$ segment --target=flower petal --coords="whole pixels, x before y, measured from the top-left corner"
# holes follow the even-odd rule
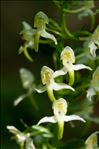
[[[58,70],[54,72],[53,76],[54,78],[62,75],[64,75],[68,72],[63,71],[65,70],[64,69]]]
[[[55,37],[53,37],[55,36],[49,33],[44,30],[43,30],[41,34],[41,37],[47,38],[53,40],[55,44],[56,45],[57,45],[57,41]]]
[[[92,101],[92,96],[96,95],[96,91],[92,88],[89,88],[87,91],[87,99],[90,101]]]
[[[22,23],[24,30],[28,30],[33,28],[27,23],[27,22],[23,21]]]
[[[66,122],[74,120],[79,120],[85,122],[85,120],[79,116],[75,115],[69,115],[71,116],[64,115],[63,120],[64,118],[65,123]]]
[[[56,123],[56,121],[54,117],[55,116],[50,116],[52,117],[45,117],[40,120],[37,124],[38,125],[42,123],[47,123],[48,122],[52,123]]]
[[[17,129],[16,127],[12,126],[7,126],[7,128],[9,131],[11,133],[15,135],[15,138],[17,142],[20,146],[27,140],[27,135],[29,134],[26,134]]]
[[[94,43],[95,42],[90,41],[92,42],[90,42],[88,47],[90,48],[90,52],[93,57],[95,58],[96,56],[96,52],[95,54],[97,47]]]
[[[14,101],[14,106],[17,106],[27,95],[28,94],[24,94],[18,98]]]
[[[38,93],[42,93],[46,91],[46,87],[45,86],[38,88],[34,88],[34,91],[35,89]]]
[[[29,138],[27,138],[26,143],[26,147],[25,145],[26,149],[36,149],[33,143],[33,139]]]
[[[70,86],[65,84],[66,83],[57,83],[53,82],[53,88],[55,91],[65,89],[72,89],[70,90],[75,91],[75,89]]]
[[[93,70],[91,68],[83,64],[78,64],[76,65],[72,65],[72,68],[76,71],[77,70],[86,69]]]
[[[21,133],[16,127],[12,126],[9,126],[8,124],[7,128],[9,131],[10,132],[14,134],[20,134]]]

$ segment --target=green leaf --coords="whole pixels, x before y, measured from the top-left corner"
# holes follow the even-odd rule
[[[68,141],[62,146],[62,148],[60,149],[85,149],[85,145],[84,140],[78,139],[72,139]]]
[[[40,135],[41,133],[42,137],[47,138],[52,138],[53,136],[53,134],[46,128],[42,126],[34,125],[33,124],[32,129],[34,129],[34,131],[38,132],[36,133]]]
[[[22,23],[24,31],[25,30],[28,30],[33,28],[27,23],[28,22],[23,21]]]

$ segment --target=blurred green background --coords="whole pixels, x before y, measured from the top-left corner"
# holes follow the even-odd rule
[[[33,26],[34,19],[34,15],[39,11],[43,11],[50,16],[54,18],[57,18],[57,14],[58,15],[56,10],[54,11],[55,7],[52,2],[48,1],[1,1],[1,38],[2,36],[1,43],[1,148],[4,149],[9,149],[13,148],[16,149],[18,148],[15,142],[16,141],[14,141],[10,139],[11,135],[6,129],[7,124],[8,125],[12,125],[16,126],[19,130],[24,130],[23,124],[20,121],[21,118],[26,124],[31,125],[35,123],[37,123],[38,119],[44,116],[46,110],[46,114],[48,114],[50,110],[48,111],[45,107],[50,107],[50,102],[49,102],[45,99],[48,98],[46,94],[40,95],[36,94],[34,95],[39,105],[40,110],[36,111],[32,105],[31,102],[25,99],[22,103],[20,103],[18,107],[14,107],[13,105],[13,101],[22,94],[26,92],[25,91],[22,87],[21,80],[20,82],[19,70],[22,66],[28,69],[34,73],[36,79],[39,83],[40,77],[40,71],[42,66],[46,64],[46,65],[50,66],[51,57],[52,53],[53,50],[49,47],[41,46],[41,50],[39,53],[35,54],[35,52],[31,53],[34,59],[34,63],[28,62],[28,61],[23,54],[19,56],[18,53],[18,49],[22,42],[21,38],[19,34],[22,28],[22,21],[25,21],[29,23]]]
[[[37,111],[34,109],[30,101],[26,100],[25,100],[16,107],[13,106],[13,101],[22,94],[26,92],[25,91],[22,87],[22,86],[19,75],[19,70],[22,66],[28,69],[33,72],[38,83],[40,79],[40,71],[42,66],[45,65],[49,66],[53,68],[52,57],[53,48],[49,47],[51,46],[46,46],[42,45],[41,44],[39,53],[31,52],[32,55],[34,59],[34,63],[32,63],[28,62],[24,55],[18,55],[18,49],[22,42],[21,38],[19,35],[20,30],[21,32],[22,26],[22,21],[25,21],[29,23],[33,26],[33,19],[35,14],[40,10],[44,12],[50,17],[56,20],[59,20],[59,12],[56,8],[56,6],[51,2],[53,1],[40,1],[32,0],[30,1],[1,1],[1,55],[1,148],[4,149],[10,149],[12,148],[16,149],[18,148],[15,142],[16,141],[14,141],[10,139],[11,135],[6,129],[7,124],[8,125],[12,125],[16,126],[16,127],[21,130],[25,130],[21,121],[22,119],[26,124],[31,125],[37,123],[38,119],[42,117],[51,113],[51,105],[50,101],[46,100],[47,96],[46,93],[42,94],[39,95],[35,93],[34,96],[39,106],[39,110]],[[75,16],[71,16],[69,19],[69,25],[72,31],[78,28],[83,22],[90,23],[90,21],[85,18],[85,20],[83,20],[79,23],[80,22],[75,21]],[[97,130],[99,126],[95,125],[97,126],[93,126],[93,129]],[[67,130],[67,134],[71,135],[72,133],[72,132],[68,131]],[[99,6],[99,1],[96,1],[97,7]],[[74,130],[73,131],[73,135],[74,134],[78,131]],[[99,20],[97,16],[97,24]],[[66,123],[67,127],[69,128],[69,127]],[[97,114],[99,114],[97,110]],[[78,135],[76,134],[78,136],[79,136],[79,132]]]

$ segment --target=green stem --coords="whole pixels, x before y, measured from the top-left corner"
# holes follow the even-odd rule
[[[75,37],[74,36],[69,30],[67,26],[67,17],[64,13],[63,15],[63,25],[65,33],[71,38]]]
[[[39,43],[44,44],[49,44],[53,42],[52,40],[44,40],[40,39],[39,42]]]
[[[20,146],[20,149],[24,149],[24,144],[23,142]]]
[[[31,94],[29,94],[29,98],[33,106],[33,108],[34,106],[36,110],[38,110],[38,106],[35,100]]]
[[[85,52],[82,53],[76,56],[76,60],[80,59],[88,54]]]
[[[55,30],[47,28],[47,30],[52,32],[57,35],[62,36],[63,36],[61,33]]]
[[[81,34],[91,36],[92,33],[89,32],[85,30],[81,31],[79,31],[79,35],[83,35]]]
[[[63,4],[61,5],[60,18],[60,23],[62,29],[63,26]]]
[[[74,10],[64,9],[64,12],[71,13],[78,13],[86,9],[84,8],[86,7],[82,7]]]
[[[87,37],[79,37],[79,40],[82,41],[87,40],[89,38]]]
[[[93,30],[95,23],[95,16],[93,15],[91,15],[91,30]]]
[[[47,92],[49,97],[52,102],[54,102],[56,100],[52,89],[47,86]]]

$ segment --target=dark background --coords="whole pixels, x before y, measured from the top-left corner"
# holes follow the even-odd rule
[[[20,30],[21,32],[22,26],[21,21],[25,21],[29,23],[33,26],[33,19],[35,14],[40,10],[44,12],[50,17],[58,21],[59,19],[59,11],[57,10],[55,5],[50,1],[38,1],[34,0],[32,1],[1,1],[1,148],[4,149],[9,149],[13,148],[15,149],[19,148],[16,145],[15,141],[11,140],[10,139],[11,134],[6,130],[6,126],[8,125],[12,125],[16,126],[19,130],[24,130],[23,125],[20,120],[21,119],[26,123],[29,125],[35,124],[42,117],[49,114],[51,112],[50,107],[51,107],[50,102],[51,101],[46,100],[47,96],[46,93],[42,95],[41,93],[39,97],[39,95],[35,93],[34,97],[39,105],[39,109],[37,112],[32,106],[31,102],[27,100],[25,100],[16,107],[13,106],[13,101],[22,94],[26,92],[25,91],[22,87],[22,85],[20,81],[19,72],[19,68],[24,67],[30,69],[34,74],[37,81],[38,83],[40,79],[40,70],[43,65],[52,66],[53,68],[53,62],[52,64],[51,60],[53,49],[50,47],[41,45],[39,53],[31,52],[33,53],[31,53],[34,59],[34,63],[32,63],[28,61],[27,60],[23,54],[22,55],[18,55],[18,49],[22,41],[21,42],[21,38],[19,35]],[[81,23],[90,23],[90,20],[86,19],[86,18],[80,22],[80,23],[76,21],[76,17],[72,15],[69,19],[69,25],[71,30],[75,30],[83,24]],[[96,1],[96,6],[98,7],[99,5],[99,1]],[[98,23],[99,17],[97,16],[97,21],[96,25]],[[69,136],[72,132],[67,131],[67,135],[69,132]],[[73,134],[77,133],[77,131],[73,130],[74,132]],[[79,137],[79,133],[75,135]]]

